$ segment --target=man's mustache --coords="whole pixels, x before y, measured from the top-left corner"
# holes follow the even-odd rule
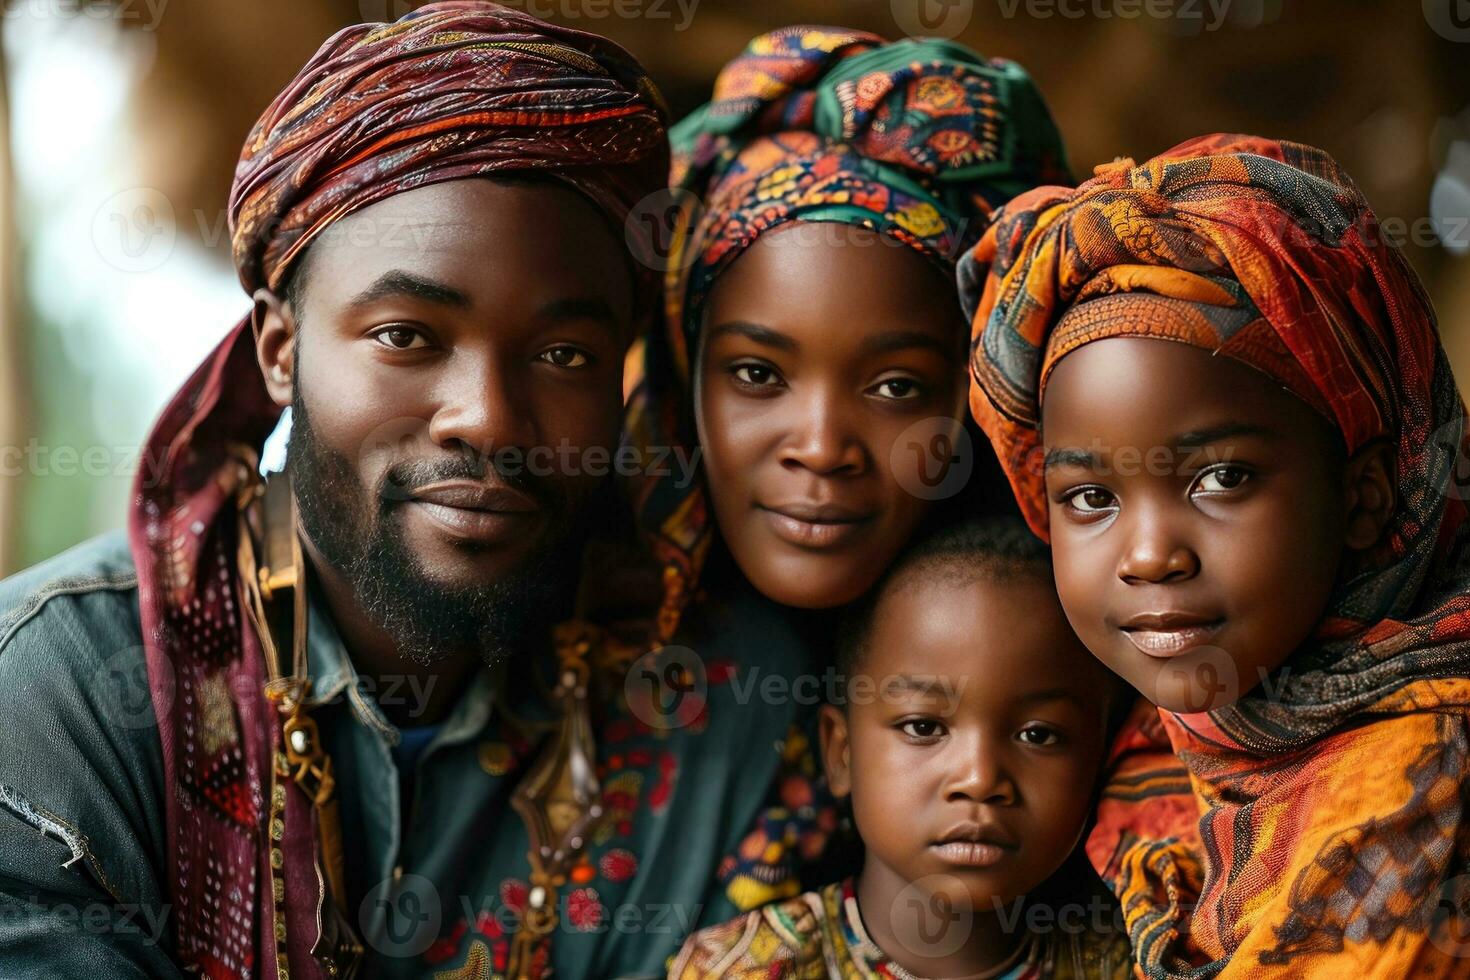
[[[472,450],[457,454],[433,459],[404,460],[390,465],[379,482],[378,497],[387,505],[405,502],[413,497],[420,488],[451,480],[463,480],[507,487],[530,496],[543,507],[549,507],[557,501],[557,496],[542,477],[521,469],[511,472],[496,468],[494,458]]]

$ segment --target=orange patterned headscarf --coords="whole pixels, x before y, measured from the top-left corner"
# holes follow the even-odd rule
[[[963,297],[973,318],[971,407],[992,440],[1032,529],[1047,534],[1039,418],[1047,374],[1066,353],[1108,336],[1151,337],[1186,343],[1241,361],[1278,381],[1336,424],[1349,451],[1384,437],[1396,448],[1398,510],[1378,547],[1348,563],[1316,633],[1274,677],[1269,696],[1257,690],[1210,714],[1141,713],[1120,740],[1088,851],[1122,902],[1143,976],[1468,976],[1470,963],[1463,913],[1470,903],[1470,569],[1466,498],[1466,414],[1422,287],[1351,180],[1320,149],[1250,137],[1219,135],[1193,139],[1141,165],[1119,160],[1077,188],[1039,188],[1008,203],[960,269]]]

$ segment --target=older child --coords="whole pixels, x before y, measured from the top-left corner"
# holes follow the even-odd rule
[[[670,977],[1080,977],[1127,976],[1130,960],[1120,926],[1114,930],[1111,901],[1060,871],[1082,838],[1104,756],[1108,716],[1120,687],[1081,646],[1056,603],[1046,549],[1016,520],[995,520],[943,530],[903,555],[839,648],[839,666],[847,684],[843,707],[823,706],[821,725],[823,759],[834,793],[851,796],[853,819],[867,851],[860,875],[694,934],[673,965]]]
[[[1302,145],[1216,135],[1186,143],[1141,166],[1120,160],[1077,189],[1043,188],[1014,200],[960,270],[974,322],[972,409],[995,444],[1032,528],[1051,539],[1061,604],[1089,649],[1162,709],[1153,723],[1188,772],[1159,765],[1147,724],[1126,739],[1088,851],[1122,899],[1143,974],[1435,977],[1470,973],[1462,931],[1470,840],[1465,773],[1470,762],[1470,575],[1464,495],[1452,480],[1466,453],[1466,415],[1420,284],[1354,185],[1325,153]]]

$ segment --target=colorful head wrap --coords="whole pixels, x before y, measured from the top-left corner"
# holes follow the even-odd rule
[[[157,479],[138,482],[129,535],[138,573],[142,623],[165,768],[169,890],[180,963],[210,977],[291,977],[325,977],[310,949],[317,936],[318,879],[311,804],[291,780],[279,802],[265,792],[282,722],[261,691],[265,671],[261,644],[240,607],[235,495],[252,479],[252,458],[278,418],[256,365],[249,318],[237,325],[166,407],[148,440],[149,457],[163,462]],[[651,82],[625,52],[601,38],[551,25],[492,3],[459,0],[425,5],[395,23],[351,26],[328,40],[258,122],[246,142],[229,202],[234,257],[245,289],[279,286],[292,260],[329,224],[384,197],[427,184],[512,171],[542,173],[578,188],[621,229],[634,203],[664,187],[667,162],[663,106]],[[284,889],[273,895],[271,868],[284,865]],[[279,804],[282,824],[266,818]]]
[[[995,206],[1040,182],[1067,179],[1063,143],[1040,95],[1021,66],[946,41],[909,39],[890,43],[875,35],[837,28],[793,26],[759,36],[717,76],[712,100],[674,128],[673,202],[678,210],[672,251],[667,258],[665,327],[650,338],[629,421],[631,438],[645,445],[694,446],[688,398],[690,367],[704,300],[719,275],[763,233],[792,221],[835,222],[876,230],[911,247],[950,274],[961,253],[984,232]],[[669,571],[672,605],[691,588],[710,535],[702,490],[650,479],[639,491],[639,510]]]
[[[1080,188],[1042,187],[1009,203],[961,268],[962,292],[974,322],[972,410],[993,441],[1031,526],[1047,532],[1038,422],[1044,382],[1057,361],[1086,342],[1120,336],[1164,338],[1230,356],[1277,380],[1337,425],[1350,452],[1379,437],[1396,448],[1399,509],[1381,544],[1346,568],[1318,632],[1263,691],[1207,715],[1161,714],[1126,738],[1088,850],[1122,897],[1139,961],[1148,977],[1204,966],[1201,976],[1247,976],[1288,965],[1303,973],[1444,976],[1465,965],[1446,954],[1445,921],[1434,921],[1442,886],[1470,895],[1470,880],[1456,880],[1470,852],[1464,773],[1470,761],[1470,569],[1463,557],[1470,525],[1455,470],[1467,457],[1466,412],[1438,337],[1432,307],[1404,257],[1389,244],[1360,191],[1324,152],[1305,146],[1241,136],[1209,136],[1183,144],[1138,167],[1126,160],[1102,167]],[[1187,775],[1148,736],[1167,737]]]

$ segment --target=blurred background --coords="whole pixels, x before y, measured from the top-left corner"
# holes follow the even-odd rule
[[[239,148],[254,119],[325,38],[348,23],[394,19],[414,6],[405,0],[0,0],[4,148],[0,163],[0,575],[25,567],[102,530],[122,526],[143,437],[170,393],[249,307],[230,265],[225,201]],[[1329,150],[1362,185],[1390,236],[1402,244],[1433,295],[1457,375],[1470,383],[1470,15],[1468,0],[513,0],[509,4],[552,21],[614,37],[645,63],[679,116],[707,98],[714,74],[758,32],[793,23],[841,24],[885,35],[924,34],[956,37],[986,54],[1018,60],[1037,78],[1062,129],[1077,174],[1119,156],[1147,157],[1188,137],[1212,131],[1250,132],[1316,144]]]

